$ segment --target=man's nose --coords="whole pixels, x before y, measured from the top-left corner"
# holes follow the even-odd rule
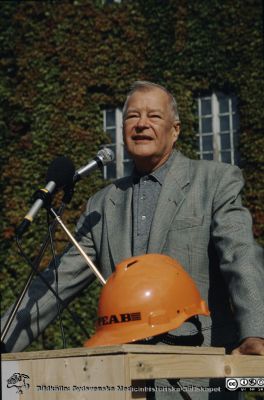
[[[149,126],[149,121],[147,116],[145,115],[141,115],[138,120],[137,123],[137,128],[140,129],[148,128]]]

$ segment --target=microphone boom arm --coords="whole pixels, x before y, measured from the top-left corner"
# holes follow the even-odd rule
[[[70,240],[84,258],[88,265],[92,270],[96,276],[99,280],[101,284],[105,285],[106,281],[97,268],[90,258],[84,251],[79,244],[65,225],[62,221],[59,215],[57,215],[53,208],[50,208],[50,212],[51,214],[62,228],[67,235]]]

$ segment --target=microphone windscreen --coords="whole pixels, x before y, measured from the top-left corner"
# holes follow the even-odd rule
[[[98,157],[100,158],[103,164],[103,165],[107,165],[106,164],[113,161],[115,157],[114,152],[109,148],[106,147],[98,151],[97,156]]]
[[[71,185],[73,182],[73,177],[75,172],[75,168],[73,162],[68,158],[64,156],[60,156],[58,157],[52,161],[48,169],[46,177],[46,182],[54,181],[56,183],[56,187],[58,188],[62,188],[66,186]]]

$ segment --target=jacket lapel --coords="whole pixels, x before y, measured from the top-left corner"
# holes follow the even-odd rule
[[[113,261],[115,265],[122,260],[132,256],[132,196],[133,192],[132,177],[128,177],[116,183],[116,184],[110,194],[106,209],[105,216],[107,223],[107,227],[109,247]]]
[[[156,210],[151,227],[148,249],[147,253],[161,253],[171,224],[174,217],[179,210],[181,205],[185,198],[184,188],[190,183],[190,161],[180,153],[177,153],[170,169],[168,172],[159,197]]]
[[[168,172],[160,194],[156,210],[151,227],[148,249],[147,253],[161,253],[164,245],[168,231],[173,219],[185,198],[184,189],[189,183],[190,167],[190,161],[180,153],[177,153],[170,169]],[[109,246],[112,258],[115,265],[122,260],[132,256],[132,206],[133,184],[132,177],[128,177],[117,182],[110,193],[105,212],[105,218],[107,223],[107,227]]]

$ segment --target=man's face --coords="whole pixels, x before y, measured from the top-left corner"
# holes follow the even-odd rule
[[[137,169],[149,172],[157,168],[164,163],[171,153],[174,143],[177,139],[180,131],[179,122],[174,120],[171,109],[168,95],[162,90],[157,87],[149,90],[138,90],[132,94],[128,101],[127,108],[124,118],[124,126],[123,128],[124,142],[128,151],[135,162]]]

